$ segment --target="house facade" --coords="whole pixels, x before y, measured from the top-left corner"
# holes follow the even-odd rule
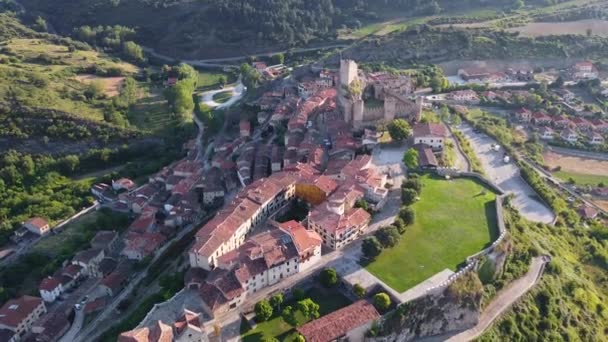
[[[41,298],[29,296],[26,295],[16,299],[12,299],[6,302],[0,309],[0,334],[10,342],[16,342],[22,340],[25,335],[31,330],[33,325],[42,315],[46,313],[46,307],[43,300]]]
[[[27,229],[29,231],[40,236],[42,236],[50,232],[50,226],[48,222],[44,219],[39,217],[35,217],[28,220],[23,224],[23,227]]]
[[[421,144],[430,146],[434,150],[443,150],[445,145],[446,131],[445,127],[441,124],[437,123],[421,123],[414,126],[413,133],[414,144]]]

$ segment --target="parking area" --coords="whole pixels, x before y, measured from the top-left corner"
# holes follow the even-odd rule
[[[483,133],[475,131],[470,125],[464,123],[458,128],[467,138],[471,143],[473,149],[479,159],[488,178],[491,180],[507,193],[511,193],[515,196],[513,201],[511,202],[515,208],[519,210],[521,214],[529,220],[536,222],[549,223],[553,222],[555,217],[552,211],[543,203],[539,200],[537,195],[533,190],[520,175],[518,168],[514,162],[505,163],[503,159],[503,151],[496,151],[492,150],[492,146],[498,142]]]

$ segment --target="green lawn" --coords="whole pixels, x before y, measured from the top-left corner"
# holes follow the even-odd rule
[[[197,87],[198,85],[199,90],[205,90],[217,88],[220,86],[220,77],[225,75],[228,84],[232,83],[236,81],[236,79],[233,74],[226,73],[213,71],[199,71],[198,76]]]
[[[274,337],[281,341],[285,341],[289,342],[294,340],[297,334],[292,326],[283,321],[279,313],[275,312],[270,320],[265,322],[260,323],[253,329],[248,325],[246,321],[242,321],[241,328],[241,337],[244,342],[257,342],[262,340],[262,338]],[[351,301],[337,290],[331,288],[330,290],[313,288],[306,295],[320,306],[319,312],[321,317],[322,316],[351,304]],[[299,311],[296,316],[300,325],[307,322],[304,316]],[[283,307],[290,305],[295,306],[295,301],[283,303]]]
[[[553,173],[554,175],[566,182],[571,178],[574,179],[575,183],[579,185],[588,185],[597,186],[597,184],[602,183],[608,185],[608,176],[600,175],[594,175],[577,173],[565,171],[558,171]]]
[[[224,103],[226,102],[232,97],[233,93],[232,91],[225,91],[216,94],[213,96],[213,100],[218,103]]]
[[[454,270],[469,256],[481,250],[497,238],[498,233],[495,214],[495,194],[477,182],[469,179],[457,179],[448,181],[426,175],[422,177],[423,187],[420,201],[413,205],[417,221],[404,233],[399,244],[393,248],[386,250],[373,262],[365,268],[399,292],[409,289],[446,268]]]

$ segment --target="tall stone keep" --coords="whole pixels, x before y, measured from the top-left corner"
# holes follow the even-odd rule
[[[396,98],[391,96],[386,96],[384,102],[384,120],[388,121],[392,121],[396,116],[397,99]]]
[[[340,84],[347,86],[351,84],[357,77],[358,73],[358,68],[357,63],[352,60],[340,60]]]

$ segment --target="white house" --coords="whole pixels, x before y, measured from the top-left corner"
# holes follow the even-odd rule
[[[587,135],[587,142],[591,145],[600,145],[604,144],[605,141],[603,137],[598,133],[593,132],[589,132]]]
[[[63,287],[61,282],[59,279],[52,277],[48,277],[43,279],[39,287],[39,291],[42,298],[45,302],[54,302],[63,292]]]
[[[414,144],[421,144],[430,146],[434,150],[443,150],[445,144],[446,130],[443,124],[433,123],[422,123],[414,126],[413,132]]]
[[[578,140],[578,134],[573,130],[568,128],[563,130],[560,135],[562,139],[570,143],[576,143]]]
[[[26,229],[33,233],[41,236],[46,234],[50,231],[50,227],[49,223],[45,220],[39,217],[35,217],[26,221],[23,225]]]
[[[540,139],[547,140],[553,140],[555,133],[550,127],[547,127],[545,126],[540,129]]]

